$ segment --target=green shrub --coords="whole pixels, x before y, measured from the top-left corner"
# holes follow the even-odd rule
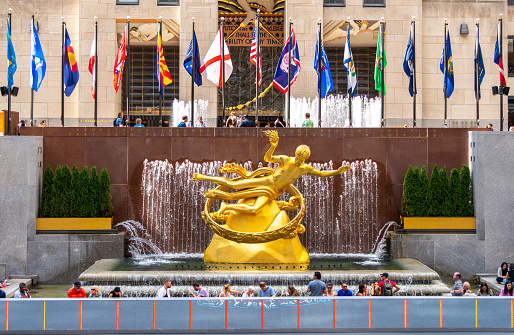
[[[442,202],[441,195],[441,191],[440,174],[436,164],[434,164],[431,176],[429,183],[428,192],[427,203],[428,207],[428,211],[427,215],[433,217],[440,216],[440,207]]]
[[[441,199],[440,212],[440,216],[446,217],[450,217],[455,216],[454,208],[453,203],[451,196],[450,184],[447,173],[446,168],[443,168],[439,171],[440,175],[440,186],[441,184],[440,193]]]
[[[53,170],[51,169],[50,165],[47,165],[43,177],[41,197],[40,208],[40,217],[50,217],[52,214],[52,204],[53,206],[52,197],[52,187],[54,176]]]
[[[60,204],[62,217],[66,218],[68,217],[72,217],[72,210],[73,202],[72,195],[73,197],[72,182],[72,177],[71,172],[68,166],[64,165],[61,170],[62,174],[62,186],[63,190],[61,199],[60,200]]]
[[[79,176],[77,180],[78,185],[77,188],[78,192],[77,197],[77,202],[79,202],[78,211],[77,213],[78,217],[89,217],[89,202],[88,204],[89,197],[88,192],[89,194],[89,181],[90,181],[88,168],[84,165],[80,172]]]
[[[97,171],[95,165],[91,169],[91,178],[89,179],[88,190],[88,217],[98,217],[100,212],[99,193],[99,181]]]
[[[69,217],[79,217],[80,207],[81,206],[80,199],[80,194],[81,192],[80,187],[79,180],[80,173],[76,165],[73,165],[71,171],[71,183],[70,194],[70,208]]]
[[[61,168],[62,167],[58,166],[55,171],[52,186],[52,209],[50,217],[62,217],[62,213],[61,208],[62,208],[61,203],[63,196],[64,191],[62,185],[62,175]]]
[[[112,208],[110,190],[110,180],[109,175],[105,167],[101,172],[99,187],[100,217],[112,217]]]
[[[428,205],[427,201],[428,197],[429,181],[426,170],[426,168],[423,164],[421,171],[420,172],[420,192],[421,196],[419,210],[419,215],[416,216],[424,217],[428,216]]]
[[[412,186],[413,170],[411,165],[409,165],[409,167],[404,178],[403,189],[401,204],[401,215],[405,217],[409,216],[413,216],[413,214],[410,210],[411,208],[411,204],[413,200],[412,197]]]
[[[466,217],[470,217],[474,216],[473,194],[472,190],[471,177],[469,166],[463,165],[461,169],[461,193],[462,205],[461,209],[460,216]]]
[[[460,174],[458,169],[452,169],[450,175],[450,195],[454,210],[454,215],[456,216],[460,216],[462,205],[462,200],[460,199],[461,187],[461,183]]]

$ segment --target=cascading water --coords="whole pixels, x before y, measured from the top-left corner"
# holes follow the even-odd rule
[[[352,127],[380,127],[381,123],[381,100],[378,98],[368,98],[364,96],[355,96],[352,100]],[[322,101],[321,115],[323,127],[349,127],[349,103],[347,95],[330,95]],[[301,127],[306,114],[304,113],[309,112],[315,125],[318,125],[318,98],[311,99],[303,98],[295,98],[291,97],[291,119],[290,123],[292,127]]]
[[[219,175],[220,168],[227,162],[216,161],[197,163],[188,161],[172,164],[167,161],[151,161],[145,160],[142,178],[143,207],[141,225],[133,225],[127,229],[133,245],[130,250],[134,254],[171,253],[203,253],[214,234],[202,220],[200,214],[204,208],[205,200],[203,193],[209,188],[215,187],[213,183],[192,181],[193,173],[209,175]],[[294,183],[305,198],[307,208],[303,223],[306,227],[306,233],[301,236],[302,242],[310,253],[323,254],[370,254],[376,251],[376,240],[383,225],[379,220],[378,207],[378,168],[376,163],[371,160],[350,162],[342,161],[342,165],[351,165],[352,169],[344,174],[326,178],[304,175]],[[319,170],[334,170],[334,163],[328,163],[312,163],[313,167]],[[252,171],[252,162],[243,163],[246,170]],[[118,224],[127,228],[132,223],[126,221]],[[289,196],[284,194],[280,199],[286,200]]]
[[[171,121],[171,126],[176,126],[181,122],[184,115],[191,116],[191,101],[184,102],[180,100],[174,99],[172,106]],[[195,120],[188,120],[194,125],[196,122],[198,117],[202,117],[205,123],[207,115],[207,110],[209,102],[206,100],[199,99],[195,101],[194,107],[195,115]]]

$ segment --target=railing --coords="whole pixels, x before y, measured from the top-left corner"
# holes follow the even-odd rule
[[[299,332],[315,329],[320,332],[336,329],[385,329],[389,331],[404,329],[458,329],[464,331],[491,329],[498,331],[512,331],[514,324],[513,299],[504,297],[394,297],[390,298],[380,297],[365,298],[359,297],[339,297],[330,299],[324,298],[182,298],[160,299],[144,298],[136,299],[7,299],[0,302],[0,332],[19,331],[55,331],[70,330],[95,331],[128,330],[149,333],[155,330],[207,331],[221,334],[227,330],[254,331],[286,329],[294,329]]]

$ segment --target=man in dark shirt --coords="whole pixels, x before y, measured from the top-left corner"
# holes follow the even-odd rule
[[[248,115],[244,115],[243,118],[243,120],[241,122],[238,126],[239,127],[254,127],[253,121],[248,118]]]

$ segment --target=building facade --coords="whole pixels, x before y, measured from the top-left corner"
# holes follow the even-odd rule
[[[235,68],[225,87],[226,106],[239,113],[255,114],[253,103],[247,103],[255,97],[254,68],[248,59],[256,9],[260,8],[262,28],[260,34],[263,58],[263,84],[260,89],[261,94],[271,84],[291,18],[298,43],[302,69],[291,90],[291,97],[313,99],[317,96],[317,74],[313,67],[318,25],[322,19],[324,43],[335,83],[333,94],[347,94],[346,75],[342,62],[348,23],[351,36],[350,40],[357,69],[358,95],[374,98],[380,95],[374,88],[373,74],[375,54],[380,18],[384,18],[386,56],[384,109],[386,126],[413,126],[413,100],[408,91],[409,80],[402,67],[413,15],[416,23],[416,64],[417,88],[416,107],[417,127],[444,127],[443,75],[438,67],[444,43],[444,21],[446,17],[451,38],[456,90],[447,101],[447,118],[449,127],[471,127],[476,125],[476,102],[474,92],[475,19],[480,18],[480,42],[484,60],[485,71],[480,102],[480,127],[492,122],[496,131],[500,128],[500,97],[492,94],[491,86],[499,86],[498,67],[493,61],[499,17],[503,12],[503,59],[508,87],[514,74],[513,25],[514,10],[509,1],[355,0],[259,0],[255,2],[240,0],[74,0],[67,1],[7,0],[0,3],[0,12],[6,14],[12,9],[12,39],[16,54],[18,68],[14,77],[14,85],[20,88],[17,97],[12,97],[12,110],[20,112],[20,119],[29,120],[31,107],[31,90],[29,84],[30,50],[31,44],[30,19],[34,15],[47,65],[46,76],[38,92],[34,92],[34,125],[44,119],[49,126],[61,126],[61,34],[63,17],[77,57],[80,80],[71,96],[65,98],[65,126],[93,126],[94,105],[88,63],[95,24],[94,16],[98,17],[98,126],[109,126],[120,111],[127,112],[126,95],[130,95],[129,118],[141,117],[147,125],[156,125],[159,97],[155,75],[155,49],[158,20],[162,16],[165,57],[173,80],[165,89],[162,112],[166,125],[175,126],[182,115],[191,113],[186,104],[191,100],[191,78],[182,65],[192,37],[193,16],[202,61],[216,34],[220,17],[225,17],[225,32]],[[195,88],[195,116],[202,116],[208,127],[220,124],[223,113],[220,90],[204,77],[202,86]],[[130,23],[130,89],[127,93],[125,78],[118,93],[113,89],[113,71],[118,44],[128,19]],[[274,119],[286,106],[284,94],[271,87],[260,101],[259,113],[263,120]],[[0,48],[0,86],[7,84],[6,48]],[[509,98],[503,96],[504,131],[508,124]],[[1,109],[7,109],[7,97],[0,97]],[[301,118],[305,110],[291,110],[291,114]],[[0,21],[0,32],[6,32],[6,19]],[[6,34],[1,33],[0,40],[5,42]]]

